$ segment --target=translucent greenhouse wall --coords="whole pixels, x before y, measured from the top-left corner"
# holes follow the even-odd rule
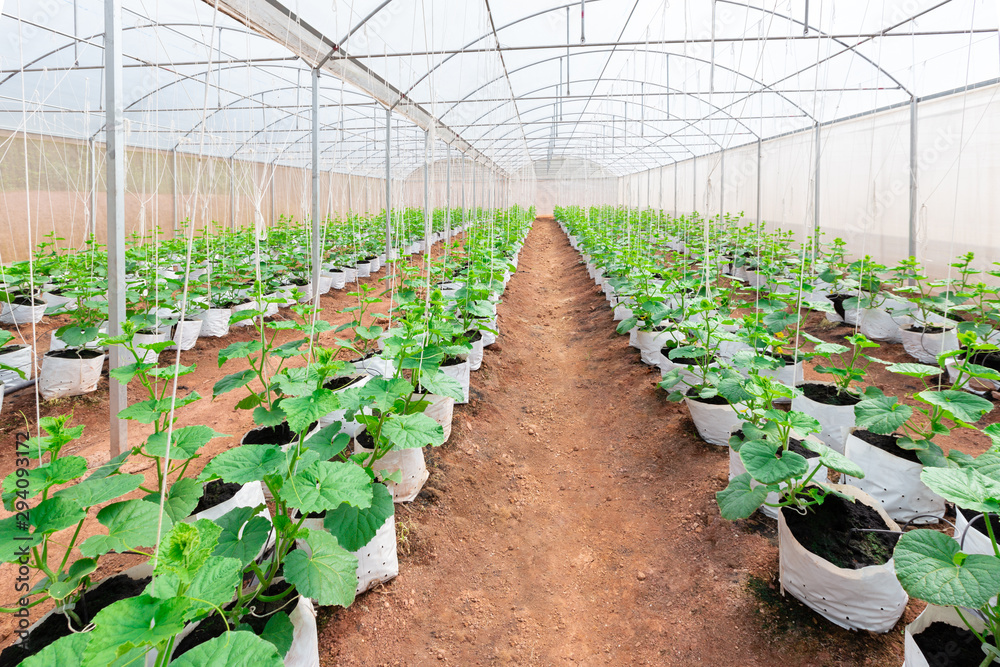
[[[971,250],[980,269],[1000,260],[1000,137],[1000,85],[989,85],[963,93],[933,98],[917,103],[915,240],[917,257],[932,277],[945,277],[955,257]],[[909,255],[910,205],[910,108],[909,104],[876,113],[819,126],[819,227],[826,241],[844,237],[854,257],[871,255],[879,262],[890,265]],[[626,205],[650,206],[680,215],[696,210],[705,215],[743,212],[748,220],[755,220],[758,212],[768,228],[792,229],[799,240],[814,227],[816,129],[810,129],[760,142],[758,201],[758,144],[754,143],[703,156],[621,178],[621,202]]]

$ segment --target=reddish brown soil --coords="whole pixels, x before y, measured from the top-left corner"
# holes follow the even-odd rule
[[[395,581],[358,599],[351,608],[325,611],[320,640],[323,665],[426,665],[438,661],[459,665],[751,665],[826,666],[893,665],[903,661],[900,632],[880,636],[842,631],[774,591],[777,556],[774,528],[766,523],[721,521],[713,494],[727,483],[727,451],[701,443],[682,405],[669,404],[656,385],[660,372],[646,368],[624,337],[615,334],[610,310],[554,221],[541,218],[530,234],[500,310],[501,339],[486,351],[483,369],[473,376],[474,402],[456,408],[452,439],[431,455],[432,475],[419,501],[396,512],[401,528],[401,574]]]

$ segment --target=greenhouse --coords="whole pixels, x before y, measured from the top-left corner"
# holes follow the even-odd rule
[[[1000,124],[1000,1],[978,0],[0,0],[0,667],[558,665],[1000,667]]]

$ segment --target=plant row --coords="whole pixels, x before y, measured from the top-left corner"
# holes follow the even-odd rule
[[[231,314],[230,324],[248,321],[256,336],[220,349],[217,363],[227,373],[214,384],[213,398],[236,392],[238,409],[250,413],[255,426],[240,437],[238,445],[209,457],[206,445],[225,434],[184,417],[202,396],[177,391],[178,379],[195,371],[194,366],[159,364],[156,356],[175,341],[138,342],[143,322],[125,321],[122,336],[97,335],[98,346],[120,345],[136,360],[110,373],[145,393],[145,399],[128,406],[118,417],[148,425],[152,434],[123,454],[91,471],[82,457],[66,454],[67,445],[83,434],[70,415],[41,419],[43,434],[18,447],[19,465],[3,482],[3,503],[13,515],[0,522],[0,561],[18,564],[26,582],[19,603],[5,611],[26,619],[34,607],[51,602],[53,610],[20,632],[21,641],[0,654],[0,664],[83,666],[131,665],[319,665],[314,605],[350,605],[358,594],[398,574],[394,503],[413,501],[428,475],[422,450],[448,441],[455,404],[469,401],[470,372],[482,363],[483,348],[497,337],[496,307],[515,266],[533,212],[516,209],[485,212],[486,218],[462,230],[464,239],[437,260],[425,255],[422,267],[391,259],[383,290],[368,283],[359,284],[347,324],[334,329],[311,303],[293,303],[286,319],[268,318],[269,306],[284,304],[280,296],[256,297],[254,306]],[[114,553],[137,555],[145,562],[107,580],[93,581],[103,559]],[[83,529],[96,509],[97,532],[81,540]],[[145,463],[153,471],[147,475],[125,472]],[[321,342],[339,334],[332,345]]]
[[[845,242],[808,238],[797,244],[792,234],[741,223],[740,216],[670,216],[649,210],[559,208],[555,216],[613,308],[619,334],[627,334],[645,363],[659,367],[669,399],[684,403],[702,439],[729,449],[729,485],[716,495],[722,518],[740,521],[759,511],[778,522],[780,587],[842,628],[887,632],[897,623],[911,595],[932,604],[906,630],[906,667],[929,665],[942,655],[965,659],[947,664],[988,665],[1000,657],[993,638],[1000,632],[1000,555],[995,532],[1000,525],[1000,424],[982,425],[994,404],[983,395],[1000,386],[997,343],[1000,326],[1000,289],[988,281],[1000,275],[993,266],[977,270],[973,253],[955,259],[953,278],[931,281],[913,257],[887,268],[869,257],[851,261]],[[826,341],[803,330],[810,311],[824,312],[827,320],[854,326],[842,344]],[[992,444],[977,458],[946,446],[945,438],[960,429]],[[913,392],[887,394],[871,381],[874,367],[901,377],[900,387],[919,385]],[[914,362],[890,363],[880,358],[880,349],[901,342]],[[952,530],[910,527],[945,523],[946,502],[957,510]],[[805,381],[805,360],[830,382]]]

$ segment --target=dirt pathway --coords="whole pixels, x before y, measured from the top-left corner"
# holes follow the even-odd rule
[[[670,404],[655,386],[660,373],[643,365],[625,337],[616,335],[610,309],[554,221],[541,218],[530,233],[500,310],[501,339],[486,352],[484,368],[473,376],[473,404],[456,407],[453,435],[444,447],[429,454],[433,474],[418,502],[397,509],[401,543],[401,576],[387,586],[359,598],[350,609],[324,612],[320,640],[324,665],[503,665],[636,665],[847,666],[900,664],[902,643],[898,631],[878,637],[839,630],[774,592],[777,555],[773,526],[751,522],[730,523],[720,520],[713,495],[727,483],[727,452],[700,442],[683,407]]]

